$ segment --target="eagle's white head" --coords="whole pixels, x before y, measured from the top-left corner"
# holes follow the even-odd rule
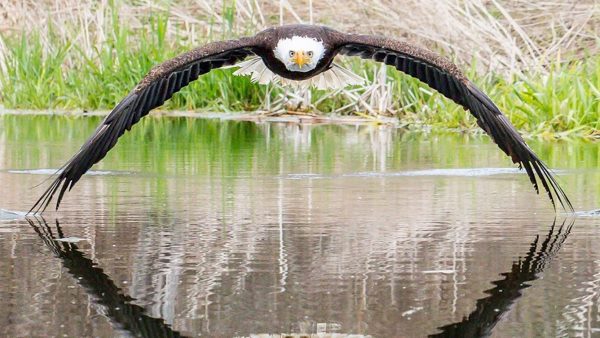
[[[273,50],[275,57],[283,63],[289,71],[300,72],[308,72],[315,69],[319,60],[323,57],[325,50],[323,43],[324,42],[308,37],[293,36],[292,38],[287,38],[279,40],[274,50]]]

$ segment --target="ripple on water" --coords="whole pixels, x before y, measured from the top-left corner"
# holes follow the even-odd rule
[[[3,210],[5,209],[0,209],[0,222],[3,221],[19,220],[24,219],[27,214],[27,212],[15,211]]]
[[[419,176],[446,176],[475,177],[514,174],[522,174],[526,172],[517,168],[450,168],[448,169],[434,169],[418,170],[396,171],[387,171],[347,173],[339,175],[324,175],[308,173],[294,173],[286,175],[285,178],[290,179],[320,179],[342,177],[399,177],[406,176],[410,177]]]
[[[574,216],[579,217],[600,218],[600,209],[595,209],[597,210],[580,211],[576,211],[574,214]]]
[[[42,175],[54,175],[58,173],[60,169],[47,169],[44,168],[40,169],[12,169],[6,170],[6,172],[14,174]],[[114,175],[127,175],[132,173],[130,172],[124,171],[102,170],[88,170],[85,175],[95,176]]]

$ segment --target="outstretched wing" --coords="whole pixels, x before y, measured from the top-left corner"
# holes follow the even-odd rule
[[[457,66],[436,54],[427,50],[402,42],[381,37],[365,35],[344,34],[336,32],[333,35],[338,52],[343,55],[356,56],[366,59],[370,59],[390,65],[403,72],[418,79],[465,108],[477,119],[477,123],[510,158],[521,167],[525,169],[531,182],[539,194],[538,179],[547,192],[555,208],[555,197],[564,209],[574,210],[568,198],[548,168],[529,147],[517,131],[490,98],[479,89],[461,73]]]
[[[101,160],[116,143],[119,137],[128,130],[151,110],[160,106],[176,92],[212,69],[234,64],[239,61],[254,53],[255,45],[254,38],[241,38],[243,39],[210,43],[204,46],[180,55],[153,68],[129,94],[119,103],[103,121],[75,155],[59,169],[58,176],[30,210],[30,212],[39,212],[45,210],[55,194],[59,192],[56,206],[57,210],[61,200],[67,189],[71,189],[84,173],[94,164]]]

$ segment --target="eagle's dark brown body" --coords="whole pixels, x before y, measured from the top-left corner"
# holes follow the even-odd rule
[[[291,25],[266,29],[251,37],[210,43],[167,61],[153,68],[140,82],[111,112],[82,147],[62,168],[58,176],[33,207],[32,211],[45,210],[55,193],[59,192],[57,208],[66,190],[71,188],[92,165],[102,159],[125,131],[129,129],[151,110],[161,105],[176,92],[212,69],[234,64],[252,55],[260,56],[267,68],[279,76],[294,80],[304,80],[329,70],[335,55],[357,56],[384,63],[420,80],[472,113],[478,124],[511,159],[525,170],[537,191],[540,182],[554,204],[555,197],[564,208],[573,210],[569,200],[547,167],[528,146],[516,130],[491,100],[461,73],[457,66],[437,54],[410,44],[385,37],[347,34],[323,26]],[[321,42],[325,48],[325,52],[314,68],[307,72],[291,71],[274,55],[274,50],[280,40],[295,37],[312,38]]]

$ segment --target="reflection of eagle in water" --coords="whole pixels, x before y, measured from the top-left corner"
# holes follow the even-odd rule
[[[555,219],[543,241],[540,242],[540,235],[536,236],[525,256],[519,256],[518,260],[514,261],[509,271],[500,274],[503,278],[492,282],[495,287],[485,291],[489,296],[478,299],[474,310],[460,321],[439,328],[442,332],[430,335],[428,337],[489,337],[499,321],[504,318],[508,312],[512,310],[514,304],[522,295],[524,289],[532,285],[528,283],[537,280],[557,254],[567,239],[575,222],[575,218],[565,221],[557,228]]]
[[[377,36],[345,34],[323,26],[293,25],[267,29],[252,37],[211,43],[178,56],[154,67],[141,81],[110,113],[76,154],[62,167],[58,176],[30,211],[43,211],[58,190],[57,209],[66,190],[71,188],[91,166],[101,160],[115,144],[120,136],[154,108],[160,106],[176,92],[212,69],[236,64],[250,56],[255,56],[242,62],[236,73],[240,75],[251,75],[253,80],[260,83],[277,82],[289,83],[296,82],[321,88],[331,88],[360,83],[361,79],[350,71],[335,64],[333,60],[336,55],[358,56],[387,64],[422,81],[471,112],[477,120],[478,124],[513,161],[525,170],[537,191],[539,182],[546,191],[553,203],[556,198],[564,208],[572,209],[571,203],[547,167],[527,145],[519,134],[491,100],[461,73],[457,66],[436,54],[421,48],[402,42]]]

